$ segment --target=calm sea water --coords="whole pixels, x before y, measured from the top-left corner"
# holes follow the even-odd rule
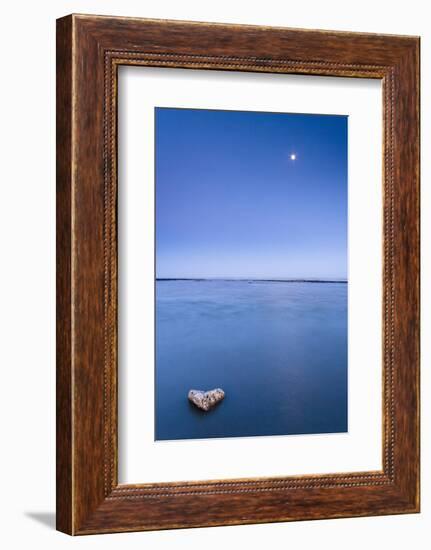
[[[156,296],[156,440],[347,432],[347,283],[212,281],[157,281]],[[188,389],[209,389],[222,387],[226,395],[224,400],[208,413],[202,412],[187,400]]]

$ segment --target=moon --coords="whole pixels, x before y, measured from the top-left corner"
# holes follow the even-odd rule
[[[290,160],[294,161],[295,159],[296,161],[296,155],[297,154],[294,153],[290,154]]]

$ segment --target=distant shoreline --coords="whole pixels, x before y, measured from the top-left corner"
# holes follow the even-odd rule
[[[266,279],[244,278],[156,278],[156,281],[163,282],[183,281],[198,282],[260,282],[283,283],[317,283],[340,284],[346,284],[349,282],[346,280],[340,280],[310,279]]]

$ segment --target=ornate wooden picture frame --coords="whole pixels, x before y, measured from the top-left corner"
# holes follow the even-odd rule
[[[57,529],[69,534],[83,534],[406,513],[419,512],[419,39],[415,37],[108,17],[72,15],[57,20]],[[182,68],[381,79],[383,87],[383,227],[383,412],[382,471],[319,475],[130,485],[118,484],[117,391],[117,70],[120,65]]]

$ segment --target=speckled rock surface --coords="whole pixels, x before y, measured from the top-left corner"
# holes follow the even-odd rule
[[[218,403],[223,400],[225,396],[225,392],[220,388],[215,389],[206,391],[198,390],[191,389],[188,394],[188,399],[196,406],[200,409],[207,412],[213,408]]]

